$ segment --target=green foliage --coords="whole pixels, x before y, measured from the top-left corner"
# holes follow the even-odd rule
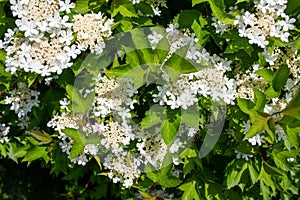
[[[71,59],[72,66],[56,75],[52,74],[53,80],[46,84],[47,77],[21,69],[11,74],[6,64],[10,55],[5,50],[5,32],[16,27],[9,0],[0,0],[0,46],[0,87],[0,199],[127,199],[136,200],[139,192],[144,199],[170,199],[169,194],[176,199],[190,200],[213,199],[299,199],[300,177],[299,155],[300,145],[300,98],[298,62],[299,54],[294,54],[294,58],[289,58],[290,51],[295,52],[300,49],[299,28],[300,0],[288,0],[285,13],[295,18],[294,29],[289,31],[289,42],[283,42],[278,38],[267,36],[269,43],[265,50],[282,52],[283,56],[276,59],[274,66],[267,62],[263,49],[252,43],[237,30],[234,20],[244,10],[253,13],[256,8],[253,0],[188,0],[176,1],[176,5],[170,1],[160,5],[161,1],[143,0],[137,4],[127,0],[76,0],[74,9],[66,15],[72,20],[75,14],[100,13],[114,20],[112,36],[103,40],[106,47],[101,55],[95,55],[89,50],[84,51],[75,59]],[[115,116],[111,115],[90,120],[89,115],[95,96],[94,90],[95,78],[100,72],[111,79],[118,77],[131,78],[137,92],[132,98],[136,101],[130,111],[131,118],[137,125],[137,129],[154,134],[160,132],[164,142],[170,147],[178,135],[180,128],[184,124],[196,129],[196,134],[190,140],[191,144],[176,156],[168,152],[162,162],[162,166],[156,168],[149,163],[141,167],[141,177],[137,178],[129,189],[108,178],[113,170],[107,169],[100,155],[87,155],[88,162],[83,166],[74,165],[74,159],[81,155],[86,156],[85,147],[90,144],[102,144],[101,135],[89,134],[66,126],[61,129],[51,127],[51,121],[65,110],[80,127],[87,124],[112,122]],[[170,53],[171,45],[166,38],[171,36],[165,29],[169,22],[177,23],[187,36],[193,34],[195,46],[200,49],[205,48],[210,55],[215,55],[213,63],[220,57],[231,62],[230,69],[225,72],[227,80],[236,79],[249,70],[253,73],[247,77],[252,84],[254,73],[265,83],[264,87],[248,87],[255,98],[236,98],[232,104],[214,106],[220,99],[197,95],[198,102],[187,109],[172,109],[165,104],[155,103],[151,95],[159,93],[157,87],[167,84],[165,80],[159,80],[163,70],[173,83],[179,80],[180,75],[196,72],[206,68],[206,58],[202,58],[200,63],[186,58],[191,44],[178,47],[175,51]],[[39,107],[33,107],[28,114],[28,127],[19,126],[22,120],[6,101],[14,89],[18,88],[18,83],[26,83],[28,89],[39,91]],[[212,121],[224,118],[224,126],[216,144],[211,146],[207,139],[215,134]],[[147,36],[154,31],[163,36],[153,49]],[[247,140],[256,136],[263,136],[265,143],[254,146]],[[218,33],[213,16],[227,27],[222,34]],[[126,150],[134,154],[137,150],[138,140],[131,141]],[[61,137],[63,133],[67,139],[69,149],[62,148]],[[212,149],[204,158],[200,158],[201,147]],[[66,98],[73,101],[63,109],[60,101]],[[24,33],[19,30],[14,36],[14,40],[24,37]],[[284,100],[283,108],[273,106],[277,100]],[[4,128],[11,127],[6,141]],[[161,10],[160,16],[155,15],[155,6]],[[248,119],[251,125],[247,132],[245,125]],[[252,66],[258,64],[260,69],[251,71]],[[90,86],[90,94],[85,89],[86,85]],[[232,6],[237,6],[238,10],[232,11]],[[293,69],[289,64],[295,61]],[[45,38],[52,34],[47,31]],[[221,116],[223,107],[225,116]],[[296,80],[290,87],[291,80]],[[267,111],[272,106],[272,112]],[[209,77],[202,77],[205,81]]]

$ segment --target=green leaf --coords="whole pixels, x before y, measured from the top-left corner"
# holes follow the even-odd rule
[[[265,94],[271,98],[276,98],[280,96],[281,92],[279,91],[275,91],[275,90],[272,85],[265,91]]]
[[[192,63],[185,58],[187,47],[184,47],[179,50],[178,50],[173,54],[172,54],[171,58],[166,61],[165,66],[167,66],[166,71],[173,81],[178,79],[179,74],[183,74],[195,72],[201,70],[198,68],[203,66],[197,66]],[[176,75],[174,76],[176,77],[172,79],[172,74]],[[171,70],[173,71],[170,71]]]
[[[6,146],[4,144],[0,144],[0,155],[4,157],[8,156],[7,155],[7,153]]]
[[[237,4],[245,2],[249,2],[251,0],[236,0],[238,1],[234,4]]]
[[[48,144],[52,142],[53,141],[50,135],[47,133],[43,131],[28,131],[29,134],[38,140],[40,144]]]
[[[89,1],[87,0],[77,0],[75,6],[75,8],[73,10],[77,13],[84,14],[88,12],[89,12],[90,8],[89,10]]]
[[[7,155],[8,157],[17,163],[18,163],[18,159],[24,157],[27,153],[27,151],[26,151],[29,147],[30,146],[16,147],[18,146],[14,143],[8,143],[8,148],[7,153],[8,151]]]
[[[195,168],[195,164],[201,168],[202,168],[202,164],[201,159],[200,159],[198,154],[199,154],[195,146],[188,148],[181,154],[181,158],[184,159],[184,164],[183,169],[184,175],[186,175]]]
[[[181,122],[189,125],[190,126],[191,126],[197,129],[199,128],[200,118],[200,113],[197,107],[197,105],[193,105],[195,106],[190,107],[186,110],[182,110],[181,115]]]
[[[72,159],[80,155],[84,149],[84,143],[82,139],[79,134],[79,131],[78,131],[74,129],[64,129],[63,132],[68,136],[74,140],[74,142],[71,149],[70,154],[70,159]]]
[[[92,93],[88,94],[86,98],[84,97],[83,96],[75,87],[71,85],[67,85],[66,87],[66,91],[68,95],[72,100],[72,111],[78,113],[85,113],[91,106],[94,99],[94,94]]]
[[[176,16],[173,22],[174,24],[177,23],[179,24],[179,27],[180,29],[185,28],[190,28],[195,21],[196,20],[198,20],[201,14],[202,13],[196,10],[183,10],[181,13]]]
[[[195,34],[197,38],[198,40],[199,38],[199,43],[202,45],[206,43],[206,42],[210,40],[209,39],[211,35],[211,33],[206,30],[205,31],[205,26],[207,26],[207,22],[205,18],[204,20],[201,15],[200,19],[199,17],[201,23],[199,24],[200,23],[196,20],[194,20],[193,24],[192,22],[191,28]]]
[[[274,141],[275,137],[274,131],[271,128],[269,123],[272,118],[271,116],[261,113],[261,114],[253,110],[250,114],[250,120],[251,118],[252,125],[246,134],[246,135],[244,138],[244,140],[252,137],[263,130],[264,130],[267,132],[271,139],[271,143]]]
[[[227,175],[226,184],[228,189],[229,189],[239,184],[242,176],[244,172],[247,168],[247,164],[245,161],[241,167],[239,166],[238,168],[238,165],[232,169],[232,171]]]
[[[300,119],[300,87],[296,92],[292,98],[292,99],[287,106],[287,107],[281,112],[285,115],[299,119]]]
[[[264,78],[268,83],[272,83],[273,78],[274,76],[274,72],[270,69],[264,68],[262,68],[256,71],[256,73],[260,76]]]
[[[286,15],[287,14],[290,14],[296,11],[299,11],[300,5],[300,1],[296,0],[288,0],[287,7],[285,10]]]
[[[264,162],[261,168],[260,174],[258,175],[257,180],[263,180],[267,185],[271,187],[274,193],[275,193],[276,189],[276,188],[275,184],[270,175],[266,172],[265,167],[266,169],[266,165],[265,162]]]
[[[280,91],[285,85],[288,78],[290,72],[288,67],[287,64],[284,64],[275,72],[274,77],[272,83],[272,85],[275,91]]]
[[[50,160],[50,156],[48,154],[48,147],[42,146],[35,146],[35,147],[28,149],[26,154],[22,161],[23,162],[28,162],[28,166],[32,161],[42,158],[43,158],[46,163]]]
[[[67,172],[67,168],[69,160],[66,154],[62,152],[60,148],[55,148],[53,152],[53,162],[52,166],[53,166],[50,173],[55,173],[57,176],[60,172],[65,173]]]
[[[138,17],[138,16],[133,5],[128,3],[124,3],[126,4],[111,4],[113,5],[112,8],[112,17],[115,17],[119,12],[122,16],[127,17]]]
[[[175,187],[179,185],[179,184],[183,181],[178,178],[174,176],[170,173],[171,167],[172,169],[172,164],[169,164],[158,171],[154,171],[153,169],[149,171],[146,170],[147,177],[148,177],[152,180],[156,182],[160,185],[165,188],[168,187]]]
[[[226,15],[225,8],[224,0],[217,0],[219,1],[211,0],[192,0],[192,4],[193,6],[200,3],[207,2],[210,4],[210,7],[215,17],[219,19],[219,20],[225,24],[229,24],[233,25],[234,23],[234,17],[227,14]]]
[[[164,121],[166,120],[167,116],[166,112],[163,107],[155,104],[147,111],[144,118],[142,119],[141,124],[142,128],[144,129],[151,128],[151,127],[159,125],[159,127],[162,127]]]
[[[255,88],[253,88],[255,99],[255,106],[252,108],[255,110],[263,112],[264,110],[264,109],[266,102],[266,95],[262,92],[258,90]]]
[[[236,37],[234,40],[229,41],[227,48],[226,48],[224,53],[235,53],[240,51],[243,50],[244,50],[250,57],[253,51],[253,46],[249,44],[249,42],[247,38]]]
[[[194,179],[193,181],[182,184],[182,185],[178,188],[184,192],[181,198],[183,200],[200,200],[200,197],[196,189],[196,182]]]
[[[257,180],[258,174],[257,170],[253,167],[253,163],[252,162],[250,163],[246,163],[248,164],[248,168],[250,176],[250,178],[252,182],[253,185]]]
[[[169,119],[165,120],[161,130],[162,133],[162,137],[167,145],[169,145],[175,138],[178,132],[179,127],[181,119],[179,118],[181,117],[177,117],[175,118],[171,118],[173,119],[167,118]]]
[[[283,171],[277,168],[272,166],[266,162],[263,162],[263,166],[266,172],[271,175],[274,176],[272,175],[281,176],[283,175]]]
[[[249,115],[250,114],[252,109],[255,105],[253,102],[247,99],[238,98],[237,100],[239,108],[245,113]]]
[[[272,152],[273,159],[275,163],[276,166],[280,169],[284,171],[290,171],[292,170],[290,166],[287,161],[287,158],[289,158],[285,156],[281,153],[279,153],[275,151]]]
[[[291,125],[287,125],[286,128],[286,136],[288,141],[297,149],[299,149],[300,142],[299,139],[300,127],[296,127],[294,128],[289,126]]]
[[[268,185],[265,180],[260,180],[260,190],[264,200],[269,200],[270,196],[270,191]]]
[[[6,58],[6,52],[4,50],[0,49],[0,61],[5,62]]]

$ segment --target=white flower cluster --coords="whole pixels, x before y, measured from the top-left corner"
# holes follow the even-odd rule
[[[237,160],[238,159],[245,159],[247,161],[251,158],[254,156],[252,154],[248,154],[240,152],[236,150],[235,151]]]
[[[10,128],[11,127],[4,125],[6,124],[0,124],[0,143],[4,143],[9,141],[8,137],[7,136],[9,132]]]
[[[87,138],[92,135],[97,138],[97,144],[86,144],[84,151],[77,157],[70,160],[80,165],[85,165],[87,161],[87,155],[99,156],[105,168],[109,170],[108,177],[112,179],[114,183],[120,182],[126,187],[130,187],[141,174],[144,167],[149,164],[157,169],[161,168],[164,160],[167,153],[177,154],[188,145],[185,141],[188,138],[192,139],[198,130],[183,123],[180,127],[176,138],[169,146],[164,142],[160,128],[153,130],[144,129],[130,121],[131,117],[130,110],[134,108],[133,105],[136,101],[132,99],[137,92],[131,79],[125,78],[108,78],[102,74],[95,79],[96,83],[93,90],[95,95],[89,115],[88,119],[76,113],[72,114],[68,107],[69,101],[65,99],[60,101],[61,107],[66,110],[61,115],[57,115],[47,124],[59,133],[60,145],[63,151],[70,157],[70,150],[73,144],[73,139],[65,135],[63,129],[70,128],[85,132]],[[137,153],[130,153],[125,149],[135,140]],[[178,163],[178,159],[176,155],[173,159],[174,164]]]
[[[289,30],[295,29],[293,24],[296,20],[293,18],[289,18],[284,12],[287,6],[287,0],[269,1],[271,0],[260,0],[255,2],[256,12],[251,14],[249,11],[242,13],[242,16],[236,16],[236,19],[234,23],[237,27],[239,32],[239,36],[248,38],[250,44],[257,44],[259,47],[264,48],[269,44],[268,37],[275,37],[279,39],[284,42],[288,42],[289,35]]]
[[[92,53],[98,54],[102,54],[104,47],[105,49],[104,38],[105,38],[109,37],[112,33],[111,28],[112,23],[113,25],[113,19],[108,19],[99,12],[98,14],[94,14],[76,15],[73,16],[74,23],[72,28],[77,34],[77,41],[82,50],[86,50],[89,47]]]
[[[185,57],[185,59],[191,60],[204,67],[205,68],[196,72],[187,74],[181,74],[176,83],[173,83],[165,72],[162,64],[161,69],[163,73],[162,77],[168,82],[162,86],[158,86],[158,93],[153,95],[154,99],[154,102],[158,102],[161,106],[165,104],[171,107],[171,109],[180,108],[186,109],[198,102],[197,95],[205,96],[210,96],[215,101],[221,100],[229,104],[234,104],[236,86],[234,80],[228,78],[225,74],[226,71],[230,71],[230,61],[223,59],[216,55],[210,56],[208,52],[203,48],[201,50],[197,50],[195,46],[196,39],[195,39],[193,34],[190,36],[186,34],[182,34],[178,29],[178,24],[170,25],[166,30],[167,34],[166,39],[167,37],[170,47],[170,51],[166,59],[167,61],[179,48],[189,45],[189,48]],[[152,48],[155,47],[158,42],[162,37],[158,34],[154,32],[154,33],[148,36]]]
[[[212,18],[213,23],[212,21],[212,26],[214,26],[216,30],[216,33],[222,35],[227,31],[229,30],[231,26],[227,24],[225,24],[218,19],[214,16]]]
[[[15,90],[10,91],[10,96],[7,96],[4,101],[5,101],[5,104],[11,104],[10,109],[16,113],[20,121],[19,125],[23,128],[28,126],[29,118],[27,113],[31,112],[33,107],[38,107],[40,102],[38,99],[38,97],[40,93],[38,91],[32,90],[29,89],[26,84],[22,83],[18,83],[18,88],[14,89]]]
[[[70,13],[70,9],[74,8],[75,4],[70,2],[70,0],[62,1],[57,1],[39,0],[35,1],[21,0],[11,0],[11,9],[14,16],[19,18],[16,21],[17,28],[13,30],[9,29],[5,35],[4,40],[0,42],[0,47],[4,49],[7,53],[6,60],[6,71],[14,74],[20,68],[27,72],[37,73],[43,76],[48,77],[53,74],[61,74],[63,69],[68,68],[72,66],[72,59],[75,59],[81,52],[89,47],[91,51],[97,53],[102,52],[104,47],[103,38],[111,35],[110,25],[114,22],[105,18],[101,13],[96,14],[76,15],[73,16],[74,24],[67,14]],[[89,30],[94,33],[87,32]],[[19,36],[23,34],[25,36]]]
[[[241,98],[250,99],[248,100],[254,101],[255,99],[254,95],[253,88],[255,88],[261,91],[265,91],[268,85],[267,81],[263,78],[259,76],[256,72],[259,68],[259,65],[253,65],[252,67],[245,72],[241,74],[236,74],[235,78],[237,86],[236,95],[236,97]]]
[[[95,116],[99,116],[104,117],[109,114],[116,111],[123,121],[131,117],[128,107],[133,109],[133,104],[137,102],[131,99],[137,91],[134,87],[133,80],[124,78],[109,79],[105,76],[99,76],[96,82],[95,92],[96,94],[95,100],[93,105],[93,109]]]

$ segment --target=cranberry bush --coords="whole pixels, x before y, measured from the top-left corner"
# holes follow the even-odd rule
[[[76,1],[42,0],[1,0],[0,5],[0,95],[0,157],[5,163],[9,159],[20,165],[24,163],[45,169],[54,180],[62,180],[64,189],[59,198],[73,199],[297,199],[300,186],[299,146],[300,126],[300,57],[298,53],[300,46],[299,28],[300,22],[300,2],[296,0],[185,0],[181,1],[151,0],[80,0]],[[3,194],[1,198],[20,198]]]

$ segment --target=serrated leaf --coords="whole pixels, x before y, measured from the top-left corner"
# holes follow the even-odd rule
[[[17,163],[18,163],[18,159],[24,157],[26,155],[27,151],[26,151],[29,147],[30,146],[19,147],[14,143],[10,143],[8,144],[7,155],[8,157]]]
[[[209,39],[209,38],[211,35],[211,33],[204,29],[203,26],[205,27],[207,25],[199,24],[200,23],[196,20],[195,19],[191,26],[191,28],[195,34],[197,38],[198,40],[199,38],[199,42],[201,45],[206,43]],[[200,21],[202,21],[203,23],[204,19]],[[201,17],[199,18],[201,19]]]
[[[57,176],[60,172],[65,173],[66,173],[69,160],[66,154],[62,152],[60,148],[55,148],[54,152],[53,153],[53,162],[50,174],[55,173]]]
[[[284,64],[275,72],[274,77],[272,81],[272,85],[275,91],[280,91],[285,85],[287,80],[290,73],[288,66],[285,64]]]
[[[283,175],[283,171],[277,168],[272,166],[266,162],[263,162],[263,166],[265,171],[269,174],[272,175],[281,176]]]
[[[152,180],[156,182],[163,187],[167,188],[170,187],[175,187],[179,185],[179,184],[183,181],[178,178],[174,176],[170,173],[171,167],[172,169],[172,164],[170,164],[157,171],[150,171],[146,172],[147,176],[148,177]]]
[[[182,184],[182,185],[178,188],[184,192],[182,196],[182,200],[200,200],[200,197],[196,189],[196,182],[194,179],[193,181]]]
[[[276,188],[275,184],[270,175],[265,171],[265,166],[267,165],[263,164],[261,168],[261,170],[259,176],[258,175],[257,180],[262,180],[272,188],[273,192],[275,192]]]
[[[116,16],[119,12],[122,16],[127,17],[138,17],[138,16],[133,5],[131,4],[125,3],[127,4],[113,4],[112,11],[112,17]]]
[[[253,90],[255,98],[255,106],[252,108],[255,110],[263,112],[266,102],[266,95],[262,92],[258,90],[255,88],[253,88]]]
[[[38,140],[40,144],[48,144],[52,142],[53,141],[50,135],[47,133],[43,131],[28,131],[28,134],[32,135],[34,138]]]
[[[272,153],[273,159],[275,163],[276,166],[282,170],[286,171],[290,171],[292,170],[290,166],[287,161],[287,157],[286,157],[283,155],[279,153],[273,151]]]
[[[43,158],[46,163],[50,160],[50,158],[48,154],[48,150],[47,152],[48,147],[40,146],[35,146],[35,147],[28,149],[26,154],[23,159],[22,162],[28,162],[28,166],[32,161],[42,158]]]
[[[269,122],[272,118],[271,116],[263,114],[263,113],[261,114],[253,110],[250,114],[250,117],[252,125],[246,134],[244,138],[244,140],[252,137],[263,130],[265,130],[268,134],[270,136],[271,140],[270,142],[273,142],[275,138],[275,136],[274,131],[270,128],[269,123]]]
[[[84,148],[84,143],[82,139],[79,134],[79,131],[78,131],[74,129],[64,129],[63,132],[68,136],[74,140],[74,142],[71,149],[70,154],[70,159],[72,159],[80,155],[82,152]]]
[[[229,189],[239,184],[242,176],[244,172],[247,168],[247,164],[246,162],[240,167],[242,168],[236,168],[236,167],[232,169],[232,171],[227,175],[226,184],[228,189]]]
[[[184,47],[172,54],[171,58],[166,61],[165,66],[167,66],[166,70],[169,76],[172,77],[172,74],[169,73],[173,73],[175,76],[173,79],[171,78],[173,81],[178,79],[177,77],[181,74],[185,74],[194,72],[199,71],[201,66],[197,66],[192,63],[185,58],[186,52],[188,47],[186,46]],[[171,70],[173,71],[170,71]]]
[[[258,174],[258,173],[255,168],[254,168],[252,163],[248,163],[248,168],[250,176],[250,178],[252,182],[253,185],[257,180]]]

